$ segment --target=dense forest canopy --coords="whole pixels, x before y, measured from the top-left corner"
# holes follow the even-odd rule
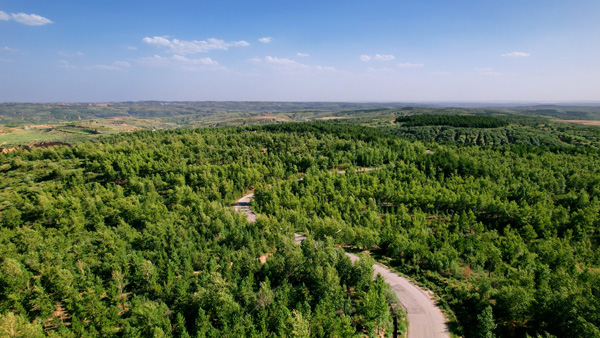
[[[407,127],[424,126],[431,126],[444,125],[456,127],[475,128],[495,128],[507,126],[508,122],[504,120],[491,116],[458,115],[419,115],[399,116],[395,121],[402,124]]]
[[[509,145],[487,147],[428,144],[397,137],[384,130],[339,123],[297,123],[247,127],[141,132],[103,137],[96,143],[79,143],[72,147],[34,148],[0,155],[0,314],[0,325],[14,325],[27,335],[156,337],[279,336],[338,336],[391,334],[391,314],[386,301],[387,291],[381,279],[372,280],[369,260],[354,266],[335,245],[366,249],[432,288],[457,315],[451,330],[467,337],[554,335],[560,337],[600,337],[600,253],[600,153],[594,147]],[[231,203],[254,187],[256,198],[251,207],[260,215],[255,225],[232,211]],[[314,237],[298,247],[292,241],[294,230]],[[355,173],[353,168],[378,168],[372,171]],[[347,168],[345,175],[334,171]]]
[[[392,134],[411,139],[423,141],[450,144],[487,146],[514,145],[563,147],[582,146],[587,147],[600,148],[600,127],[562,123],[558,120],[551,120],[543,116],[531,116],[507,114],[496,111],[488,111],[491,116],[485,115],[470,116],[449,114],[439,115],[401,115],[396,118],[396,124],[391,126],[384,123],[363,122],[364,125],[371,125]]]
[[[342,175],[310,170],[301,181],[288,181],[257,190],[255,207],[260,212],[307,227],[317,238],[334,237],[338,243],[366,248],[379,247],[382,255],[391,258],[399,268],[411,275],[418,275],[435,283],[455,310],[467,337],[482,335],[480,329],[485,316],[493,316],[496,333],[503,337],[541,334],[545,331],[561,337],[599,336],[597,309],[600,293],[599,256],[597,252],[599,241],[600,156],[597,150],[582,149],[527,147],[509,147],[485,148],[438,146],[428,154],[422,150],[400,156],[392,162],[366,174],[349,173]],[[386,162],[376,158],[378,151],[372,151],[372,162],[361,163],[368,166]]]
[[[322,162],[323,167],[356,162],[356,157],[351,150],[355,141],[337,138],[334,133],[320,133],[319,137],[299,136],[281,132],[256,131],[229,129],[164,132],[143,132],[102,139],[101,143],[82,143],[75,146],[15,151],[0,157],[1,187],[0,228],[0,324],[3,328],[18,327],[23,336],[36,337],[44,334],[62,336],[184,337],[295,336],[326,336],[347,337],[359,333],[392,335],[387,287],[381,279],[371,280],[372,270],[368,258],[353,266],[347,257],[329,241],[316,243],[307,239],[300,248],[292,240],[293,226],[262,216],[255,224],[249,224],[243,216],[233,212],[230,203],[250,188],[295,176],[315,165],[315,157],[327,144],[333,155],[329,161]]]

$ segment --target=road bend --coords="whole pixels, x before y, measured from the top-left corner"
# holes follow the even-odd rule
[[[395,273],[386,267],[379,264],[373,264],[374,275],[380,274],[391,287],[397,296],[407,315],[408,327],[408,338],[449,338],[450,336],[446,321],[441,311],[436,305],[430,294],[406,278]],[[234,207],[235,211],[245,213],[249,222],[255,222],[257,216],[250,208],[250,203],[254,196],[254,192],[244,196],[237,201]],[[296,243],[301,243],[306,237],[299,234],[294,234]],[[353,263],[360,258],[354,254],[346,253],[350,258]]]

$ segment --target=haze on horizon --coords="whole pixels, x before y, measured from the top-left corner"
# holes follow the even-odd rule
[[[154,100],[177,101],[279,101],[516,102],[600,101],[600,2],[591,0],[472,1],[312,1],[178,1],[174,3],[159,1],[113,1],[92,2],[67,0],[0,1],[0,102],[89,102]]]

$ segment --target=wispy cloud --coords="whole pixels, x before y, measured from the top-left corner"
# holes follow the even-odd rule
[[[19,23],[26,25],[35,26],[39,26],[49,24],[54,22],[44,17],[40,16],[36,14],[14,13],[7,13],[0,10],[0,20],[5,21],[13,20]]]
[[[256,64],[260,64],[272,67],[277,69],[296,70],[305,70],[328,71],[335,71],[334,67],[314,65],[309,65],[303,64],[291,59],[285,58],[281,58],[270,56],[266,56],[263,58],[256,57],[249,60],[251,62]]]
[[[10,59],[0,58],[0,63],[9,63],[13,61]]]
[[[296,56],[299,57],[309,57],[310,55],[306,53],[303,53],[300,52],[296,53]]]
[[[78,69],[81,68],[75,65],[72,65],[71,63],[66,60],[59,60],[59,64],[58,67],[64,69]]]
[[[451,73],[447,71],[434,71],[436,72],[432,72],[431,74],[437,76],[447,76],[451,75]]]
[[[105,65],[101,64],[92,66],[87,68],[100,70],[115,71],[121,70],[132,67],[130,63],[126,61],[116,61],[109,65]]]
[[[268,43],[272,42],[272,37],[262,37],[264,38],[259,38],[258,41],[262,43]]]
[[[209,58],[191,59],[181,55],[174,55],[170,57],[163,57],[155,54],[153,57],[146,57],[139,59],[140,63],[146,66],[157,67],[165,67],[192,71],[225,69],[224,67],[220,67],[218,62]]]
[[[134,46],[127,46],[127,48],[126,46],[127,50],[138,50],[138,48]]]
[[[94,70],[113,71],[117,71],[125,69],[131,67],[130,63],[126,61],[116,61],[110,64],[104,65],[106,64],[101,64],[89,66],[80,66],[71,64],[68,60],[59,60],[59,68],[75,70]]]
[[[479,75],[486,76],[497,77],[502,75],[501,73],[494,70],[494,68],[488,67],[484,67],[482,68],[475,68],[475,69]]]
[[[281,58],[269,56],[265,56],[267,57],[261,58],[256,57],[249,60],[252,61],[250,62],[257,63],[269,64],[274,65],[284,66],[301,65],[296,61],[291,59],[285,58]]]
[[[515,52],[508,53],[500,55],[503,57],[516,58],[518,58],[526,57],[530,56],[530,53],[522,52],[515,51]]]
[[[58,54],[65,57],[80,57],[84,55],[83,53],[79,51],[72,53],[61,51],[59,51]]]
[[[377,68],[369,67],[366,69],[370,72],[390,72],[394,71],[394,69],[386,67],[381,68]]]
[[[395,59],[394,55],[388,54],[376,54],[372,56],[370,55],[362,55],[359,57],[361,61],[366,62],[368,62],[372,60],[379,61],[390,61]]]
[[[418,68],[426,66],[422,63],[412,63],[406,62],[408,63],[400,63],[399,62],[398,67],[403,68]]]
[[[24,53],[19,49],[13,48],[6,46],[5,46],[1,49],[0,50],[4,52],[17,53]]]
[[[170,39],[164,36],[155,36],[153,37],[146,37],[141,40],[145,43],[153,46],[167,48],[170,52],[181,55],[200,53],[207,52],[211,50],[227,50],[231,47],[236,47],[249,46],[250,44],[244,40],[238,41],[226,42],[226,41],[214,38],[210,38],[206,40],[199,41],[197,40],[187,41],[175,39]]]

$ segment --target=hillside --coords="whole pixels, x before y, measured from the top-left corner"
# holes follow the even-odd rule
[[[275,123],[319,121],[340,124],[357,124],[378,128],[395,135],[416,140],[481,146],[514,144],[521,145],[563,146],[582,145],[597,147],[600,143],[600,108],[593,106],[584,107],[538,106],[526,107],[454,108],[427,106],[409,106],[399,103],[343,103],[245,102],[166,102],[151,101],[147,102],[65,104],[0,104],[0,147],[8,149],[18,146],[27,146],[42,142],[60,142],[73,143],[96,139],[101,135],[141,130],[186,129],[201,127],[251,126]],[[449,125],[441,123],[432,123],[431,118],[444,119],[494,119],[494,128],[483,128],[470,124]],[[414,117],[421,119],[419,124],[393,121]]]
[[[454,314],[450,327],[453,333],[474,338],[494,332],[498,336],[553,335],[563,337],[600,336],[596,307],[600,302],[599,245],[600,153],[592,147],[501,146],[481,148],[410,141],[373,128],[325,123],[295,123],[247,127],[138,132],[100,137],[98,142],[16,151],[0,155],[1,194],[0,203],[2,273],[0,307],[2,323],[20,323],[33,331],[69,335],[165,336],[286,335],[300,331],[315,336],[361,333],[392,335],[392,319],[385,285],[379,278],[371,282],[370,262],[353,267],[335,245],[358,251],[366,251],[433,290]],[[253,188],[257,199],[250,205],[260,216],[254,224],[234,212],[231,203]],[[303,232],[311,238],[298,248],[293,241],[293,232]],[[354,174],[356,167],[375,167],[379,170]],[[345,176],[331,172],[346,169]]]

